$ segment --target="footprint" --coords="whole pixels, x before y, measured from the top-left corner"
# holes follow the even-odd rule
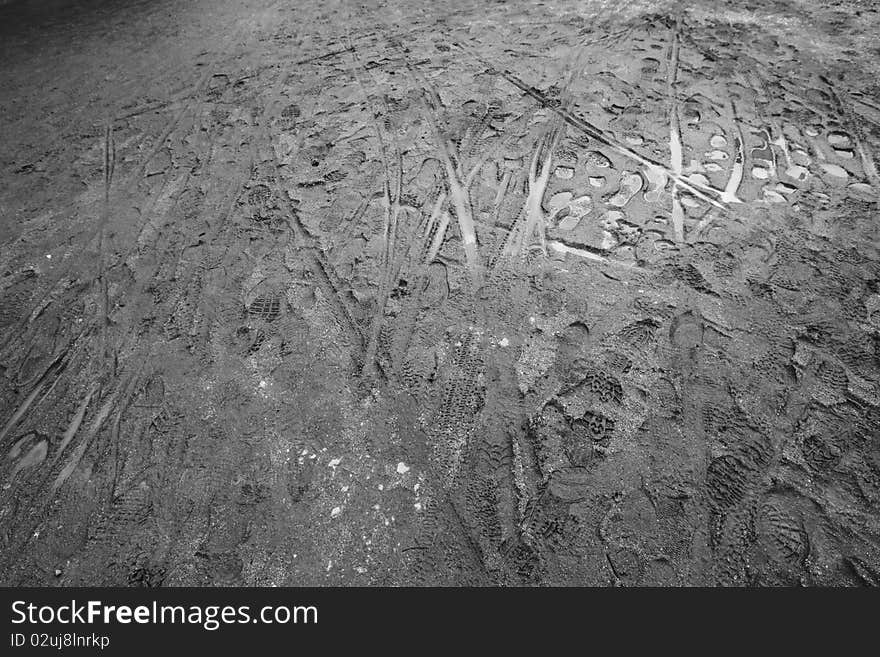
[[[642,58],[642,65],[640,71],[642,78],[650,80],[657,74],[660,66],[660,62],[658,59],[651,57]]]
[[[829,133],[826,138],[829,144],[836,149],[850,149],[852,146],[851,138],[845,132],[835,131]]]
[[[640,175],[626,171],[622,171],[621,178],[620,189],[613,197],[608,200],[609,205],[622,208],[642,189],[643,181]]]
[[[833,177],[846,180],[849,176],[848,172],[844,168],[832,163],[822,162],[824,163],[820,163],[820,167],[824,172]]]
[[[149,407],[159,407],[163,403],[165,396],[165,386],[163,378],[158,375],[154,375],[146,382],[140,392],[138,404]]]
[[[769,188],[769,186],[765,186],[762,191],[763,193],[763,198],[766,202],[777,203],[786,203],[787,201],[785,197],[781,194],[773,189]]]
[[[711,186],[709,179],[704,175],[700,173],[694,173],[687,177],[691,183],[698,186],[709,187]]]
[[[627,216],[623,212],[615,210],[608,210],[599,224],[604,228],[610,230],[619,228],[619,222]]]
[[[552,218],[559,218],[559,223],[557,228],[562,231],[570,231],[577,227],[583,217],[589,214],[592,210],[592,199],[589,195],[585,195],[575,198],[571,192],[561,192],[552,196],[547,204],[547,208]]]
[[[567,147],[563,147],[556,150],[553,157],[556,163],[561,166],[566,166],[574,169],[578,163],[578,157],[575,151]]]
[[[775,159],[774,154],[770,145],[771,139],[769,132],[766,130],[762,130],[757,134],[762,140],[762,145],[750,150],[750,157],[754,165],[752,170],[752,174],[756,179],[765,180],[775,174]]]
[[[702,317],[690,311],[687,311],[674,318],[670,327],[669,334],[670,342],[677,347],[684,350],[689,350],[698,347],[702,344],[704,329]]]
[[[590,331],[587,325],[580,321],[575,321],[563,329],[559,334],[557,339],[556,362],[566,368],[572,368],[579,357],[586,353],[591,340]]]
[[[692,104],[685,104],[682,109],[682,117],[687,125],[694,125],[699,123],[702,118],[701,112],[697,106]]]
[[[568,207],[569,202],[572,200],[573,196],[572,192],[565,191],[553,195],[547,202],[546,209],[551,216],[552,216],[558,213],[562,210]]]
[[[611,167],[611,160],[603,154],[594,150],[589,150],[584,155],[584,160],[586,165],[598,168],[607,168]]]
[[[665,171],[658,167],[649,167],[645,169],[645,176],[650,186],[650,188],[644,192],[644,199],[648,202],[658,202],[660,199],[668,181],[668,177]]]
[[[685,192],[679,194],[679,199],[682,205],[689,208],[696,208],[700,207],[700,203],[692,194]]]
[[[785,175],[795,180],[802,181],[806,180],[809,175],[809,171],[806,167],[799,165],[792,165],[785,170]]]
[[[864,200],[872,201],[877,200],[878,195],[875,189],[870,184],[864,183],[852,183],[847,188],[852,196]]]
[[[572,213],[582,217],[592,211],[592,197],[589,195],[585,195],[572,199],[569,204],[569,207]]]
[[[794,193],[798,191],[798,188],[792,185],[783,182],[779,182],[774,186],[774,191],[778,192],[784,195],[789,195]]]
[[[804,150],[800,148],[794,148],[791,153],[792,158],[792,162],[796,165],[804,167],[811,165],[812,160],[808,153]]]
[[[574,214],[569,214],[560,221],[557,228],[561,231],[570,231],[575,229],[581,221],[582,217]]]

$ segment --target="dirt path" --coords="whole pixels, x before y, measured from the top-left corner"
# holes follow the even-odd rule
[[[0,579],[13,585],[305,585],[318,584],[859,585],[880,583],[880,174],[880,11],[869,2],[728,2],[706,11],[702,3],[538,2],[388,2],[19,0],[0,4]]]

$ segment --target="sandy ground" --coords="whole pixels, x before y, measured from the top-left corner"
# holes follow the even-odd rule
[[[878,237],[880,122],[880,8],[873,2],[561,2],[146,1],[0,2],[0,582],[10,585],[876,585],[880,582],[880,255]]]

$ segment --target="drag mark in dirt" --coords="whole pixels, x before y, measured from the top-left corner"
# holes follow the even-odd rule
[[[669,142],[670,154],[670,169],[676,176],[681,177],[683,170],[683,158],[681,134],[677,100],[675,88],[678,74],[680,42],[679,33],[681,24],[679,19],[672,31],[671,42],[669,50],[668,63],[667,89],[670,105],[669,112],[670,134]],[[672,221],[675,239],[679,243],[684,242],[684,210],[678,195],[678,182],[673,182],[671,193],[672,199]]]
[[[82,422],[92,398],[99,390],[99,384],[95,383],[84,397],[68,426],[56,450],[54,461],[58,460],[63,452],[73,439],[79,428]]]
[[[455,146],[440,128],[438,116],[443,106],[439,95],[427,81],[407,62],[407,67],[413,80],[420,78],[416,83],[420,88],[421,95],[427,110],[426,115],[434,136],[437,158],[443,165],[450,197],[455,211],[469,272],[476,285],[482,278],[482,265],[479,253],[470,197],[469,188],[482,163],[480,160],[466,175],[463,171],[460,156]]]
[[[561,254],[570,254],[585,259],[605,264],[618,264],[599,253],[594,252],[584,248],[574,247],[566,244],[558,240],[550,240],[547,244],[551,250]],[[635,267],[634,264],[629,266]]]
[[[104,200],[99,239],[99,269],[97,274],[102,303],[101,339],[102,343],[101,357],[106,360],[108,356],[107,334],[109,329],[110,300],[106,272],[108,255],[107,250],[107,230],[110,219],[110,196],[116,162],[116,155],[113,131],[113,120],[109,119],[105,129],[103,167]]]
[[[548,124],[539,140],[531,160],[528,177],[528,193],[522,212],[526,221],[521,224],[517,222],[511,230],[502,252],[502,256],[510,257],[517,253],[525,254],[530,246],[530,242],[537,234],[542,254],[547,255],[547,217],[543,207],[545,197],[553,167],[553,157],[565,129],[565,122],[558,115]],[[574,48],[569,60],[568,69],[558,106],[568,109],[571,104],[571,90],[581,71],[581,58],[584,41]]]
[[[13,430],[45,388],[49,387],[39,401],[45,399],[58,383],[60,377],[67,365],[67,354],[65,353],[51,363],[32,390],[16,409],[0,433],[0,445],[2,445],[7,435]]]
[[[383,224],[383,251],[380,265],[381,275],[375,310],[365,351],[363,367],[366,374],[376,368],[376,357],[378,342],[384,319],[385,309],[391,289],[396,285],[399,271],[398,252],[399,225],[402,212],[413,209],[401,203],[403,192],[403,159],[397,136],[391,135],[394,146],[394,170],[392,191],[392,175],[383,131],[376,120],[377,113],[374,107],[370,109],[371,121],[378,144],[384,171],[382,198],[384,219]],[[372,74],[361,62],[356,50],[352,44],[351,48],[353,64],[352,73],[367,102],[371,104],[371,96],[357,71],[358,67],[370,78],[371,88],[376,89],[378,85]],[[382,103],[387,116],[390,111],[383,97]]]
[[[371,123],[378,145],[384,173],[382,192],[384,218],[383,225],[383,246],[382,261],[383,275],[380,294],[385,293],[390,277],[397,233],[397,223],[401,207],[400,202],[403,189],[403,170],[402,157],[396,137],[392,137],[395,147],[394,151],[395,172],[392,176],[387,147],[383,135],[383,131],[376,120],[378,113],[375,107],[370,107]],[[370,79],[370,88],[377,89],[376,79],[359,59],[356,49],[351,44],[352,60],[352,74],[368,104],[372,106],[372,97],[358,72],[359,67]],[[390,113],[383,98],[383,104],[386,114]],[[384,304],[380,303],[380,314]]]
[[[437,197],[426,228],[426,242],[431,241],[427,252],[423,258],[421,264],[425,266],[430,265],[436,258],[444,241],[446,232],[451,219],[448,212],[444,211],[443,207],[447,196],[445,192],[441,192]]]
[[[766,78],[758,71],[749,71],[745,77],[745,83],[760,92],[755,101],[756,112],[764,124],[768,126],[768,146],[775,146],[781,150],[786,163],[785,172],[789,171],[794,164],[788,142],[784,132],[777,118],[769,108],[763,106],[769,104],[772,97],[769,90]],[[763,97],[763,102],[759,101],[758,97]]]
[[[68,462],[61,471],[53,483],[50,494],[54,494],[63,483],[69,478],[81,461],[86,452],[98,434],[104,422],[113,409],[116,399],[116,395],[112,395],[106,401],[90,424],[87,435],[81,440]]]
[[[745,154],[744,151],[744,142],[741,124],[733,99],[729,99],[729,105],[733,123],[736,134],[734,138],[735,146],[734,162],[733,162],[730,175],[721,198],[726,203],[742,203],[737,194],[743,179]]]
[[[850,99],[853,104],[853,113],[861,119],[863,119],[876,126],[880,127],[880,106],[866,99],[862,96],[853,94]]]
[[[532,238],[538,237],[542,253],[546,254],[546,216],[542,206],[552,169],[554,151],[559,141],[560,130],[558,125],[553,125],[540,139],[531,160],[528,178],[528,194],[522,212],[526,221],[516,225],[510,234],[501,255],[510,257],[516,254],[522,254],[527,251]]]

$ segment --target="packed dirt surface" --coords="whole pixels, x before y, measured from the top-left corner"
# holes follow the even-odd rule
[[[0,7],[0,580],[6,585],[879,585],[880,552],[880,6],[870,1],[641,2],[333,1],[14,0]]]

